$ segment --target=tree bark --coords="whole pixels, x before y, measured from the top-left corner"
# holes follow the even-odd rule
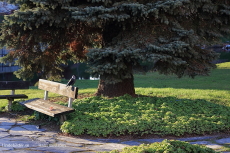
[[[101,78],[100,79],[97,92],[96,95],[97,96],[115,97],[122,96],[128,94],[132,96],[135,96],[135,92],[134,83],[133,74],[131,78],[125,79],[121,82],[114,84],[110,84],[105,82],[104,78],[106,78],[106,76],[104,75],[99,77]]]

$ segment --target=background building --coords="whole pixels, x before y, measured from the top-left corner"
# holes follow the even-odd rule
[[[13,64],[15,63],[5,63],[5,64],[0,62],[0,81],[11,80],[16,80],[16,78],[13,74],[13,72],[18,70],[19,68],[20,67]],[[18,9],[18,7],[14,5],[10,4],[9,4],[6,2],[0,2],[0,23],[1,23],[3,19],[5,14],[11,14],[14,10]],[[2,48],[0,48],[0,58],[6,55],[9,51],[10,50],[8,50],[4,47]]]
[[[0,81],[4,81],[6,80],[10,81],[11,80],[15,80],[16,78],[13,74],[13,72],[18,70],[20,68],[18,67],[20,66],[14,65],[14,63],[0,63]],[[0,50],[0,58],[6,55],[6,54],[10,51],[5,48],[5,47],[1,49]]]

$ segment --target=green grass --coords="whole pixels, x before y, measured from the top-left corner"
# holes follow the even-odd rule
[[[186,77],[182,78],[178,78],[175,76],[169,76],[161,75],[157,73],[149,73],[146,75],[135,75],[135,89],[137,94],[156,96],[165,97],[170,96],[174,96],[179,98],[200,99],[204,99],[208,101],[227,106],[230,106],[230,101],[229,103],[230,95],[230,84],[229,86],[230,78],[230,62],[219,64],[218,65],[217,69],[212,70],[209,76],[198,76],[193,79]]]
[[[179,98],[200,99],[204,99],[215,103],[224,105],[228,106],[230,105],[229,101],[230,97],[230,87],[229,83],[230,77],[230,62],[225,62],[227,63],[222,63],[217,65],[217,69],[212,70],[209,76],[198,76],[194,79],[187,77],[182,78],[178,78],[174,75],[170,76],[161,75],[156,72],[148,73],[145,75],[135,74],[134,79],[135,89],[137,94],[165,97],[170,96],[174,96]],[[98,84],[99,80],[77,80],[75,84],[79,87],[79,93],[95,93],[97,89]]]
[[[222,63],[217,65],[217,69],[212,70],[209,76],[198,76],[194,79],[186,77],[180,79],[175,76],[169,76],[161,75],[156,72],[150,73],[143,75],[135,74],[134,79],[135,89],[137,94],[156,96],[164,97],[171,96],[180,98],[199,99],[204,99],[215,103],[224,105],[229,106],[230,104],[229,100],[230,98],[230,87],[229,83],[230,75],[230,62],[225,62],[227,63]],[[98,84],[99,80],[77,80],[75,85],[79,87],[79,94],[86,93],[95,93],[97,89]],[[16,90],[16,94],[25,94],[29,96],[29,99],[40,97],[43,97],[43,91],[39,90],[35,87],[31,87],[31,90]],[[0,108],[6,106],[8,100],[0,100]],[[9,91],[2,90],[1,93],[2,95],[11,93]],[[50,97],[58,96],[56,94],[50,93]],[[67,83],[67,80],[64,80],[63,83]]]
[[[142,87],[147,88],[147,87],[158,88],[165,88],[186,89],[195,89],[216,90],[229,90],[230,88],[230,87],[227,83],[229,82],[230,74],[230,62],[226,62],[228,63],[217,64],[217,69],[212,70],[210,74],[210,76],[197,76],[193,79],[188,77],[181,78],[177,78],[177,77],[172,75],[170,76],[161,75],[156,72],[154,73],[149,73],[146,75],[135,75],[135,87],[138,88]]]
[[[229,83],[230,77],[230,62],[225,62],[227,63],[222,63],[217,65],[217,69],[212,70],[209,76],[196,76],[195,79],[189,78],[190,77],[178,78],[173,75],[167,76],[159,74],[156,72],[148,73],[145,75],[135,74],[134,79],[135,89],[137,94],[138,94],[163,97],[172,96],[180,98],[199,99],[204,99],[208,101],[223,105],[230,106],[230,101],[229,103],[230,95],[230,87]],[[79,87],[79,93],[95,93],[97,89],[98,84],[99,80],[77,80],[75,84]]]
[[[100,80],[76,80],[75,85],[76,86],[79,88],[78,92],[79,94],[90,93],[95,93],[97,90],[98,85],[99,81]],[[61,83],[65,84],[69,81],[67,80],[63,80],[65,79],[61,80]]]
[[[63,132],[71,133],[76,135],[85,134],[100,136],[134,134],[140,135],[147,134],[156,134],[165,135],[169,134],[179,136],[187,133],[192,134],[202,134],[228,130],[230,126],[230,100],[230,88],[229,84],[230,72],[230,62],[219,64],[218,65],[217,69],[212,70],[210,76],[198,76],[194,79],[186,77],[179,79],[175,76],[166,76],[155,73],[149,73],[145,75],[141,75],[135,74],[135,90],[138,95],[145,95],[151,97],[144,97],[142,96],[135,98],[125,96],[112,99],[108,99],[105,97],[94,97],[76,100],[74,101],[73,106],[76,110],[76,111],[68,116],[68,121],[64,122],[61,128]],[[96,92],[98,80],[91,81],[89,80],[77,80],[75,85],[79,87],[79,94]],[[19,90],[15,93],[23,93],[28,95],[30,99],[32,98],[43,97],[43,91],[34,88],[29,90]],[[50,94],[50,97],[58,95]],[[63,80],[63,84],[68,80]]]

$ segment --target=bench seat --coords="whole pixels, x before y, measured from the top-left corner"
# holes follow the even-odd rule
[[[35,99],[26,101],[23,102],[19,102],[23,105],[24,105],[29,108],[34,110],[45,114],[50,116],[55,117],[58,115],[62,115],[68,113],[74,112],[74,109],[72,108],[57,104],[53,103],[43,99]],[[51,109],[52,107],[52,111]]]
[[[11,90],[11,93],[8,95],[0,95],[0,99],[7,99],[8,101],[8,111],[11,111],[12,101],[14,101],[14,99],[27,98],[28,98],[28,96],[24,94],[15,94],[15,90],[20,89],[29,89],[30,82],[28,81],[0,81],[0,90]]]
[[[28,98],[28,96],[24,94],[17,94],[15,95],[0,95],[0,99],[9,99],[7,100],[12,99],[17,99],[24,98]]]

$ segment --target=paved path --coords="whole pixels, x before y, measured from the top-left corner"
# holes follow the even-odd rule
[[[3,117],[4,118],[0,118],[0,152],[13,153],[48,153],[46,152],[53,153],[51,152],[58,153],[73,153],[77,152],[86,153],[93,153],[103,151],[108,151],[116,149],[120,150],[127,146],[139,145],[143,143],[149,143],[160,142],[164,139],[139,139],[128,141],[122,141],[118,139],[83,139],[64,136],[59,135],[55,132],[50,132],[43,129],[37,129],[35,125],[29,125],[22,122],[17,122],[16,120]],[[230,137],[208,136],[202,136],[204,137],[181,138],[177,140],[186,141],[195,144],[205,145],[208,147],[221,151],[225,153],[230,153],[230,151],[226,151],[226,149],[230,150]]]

